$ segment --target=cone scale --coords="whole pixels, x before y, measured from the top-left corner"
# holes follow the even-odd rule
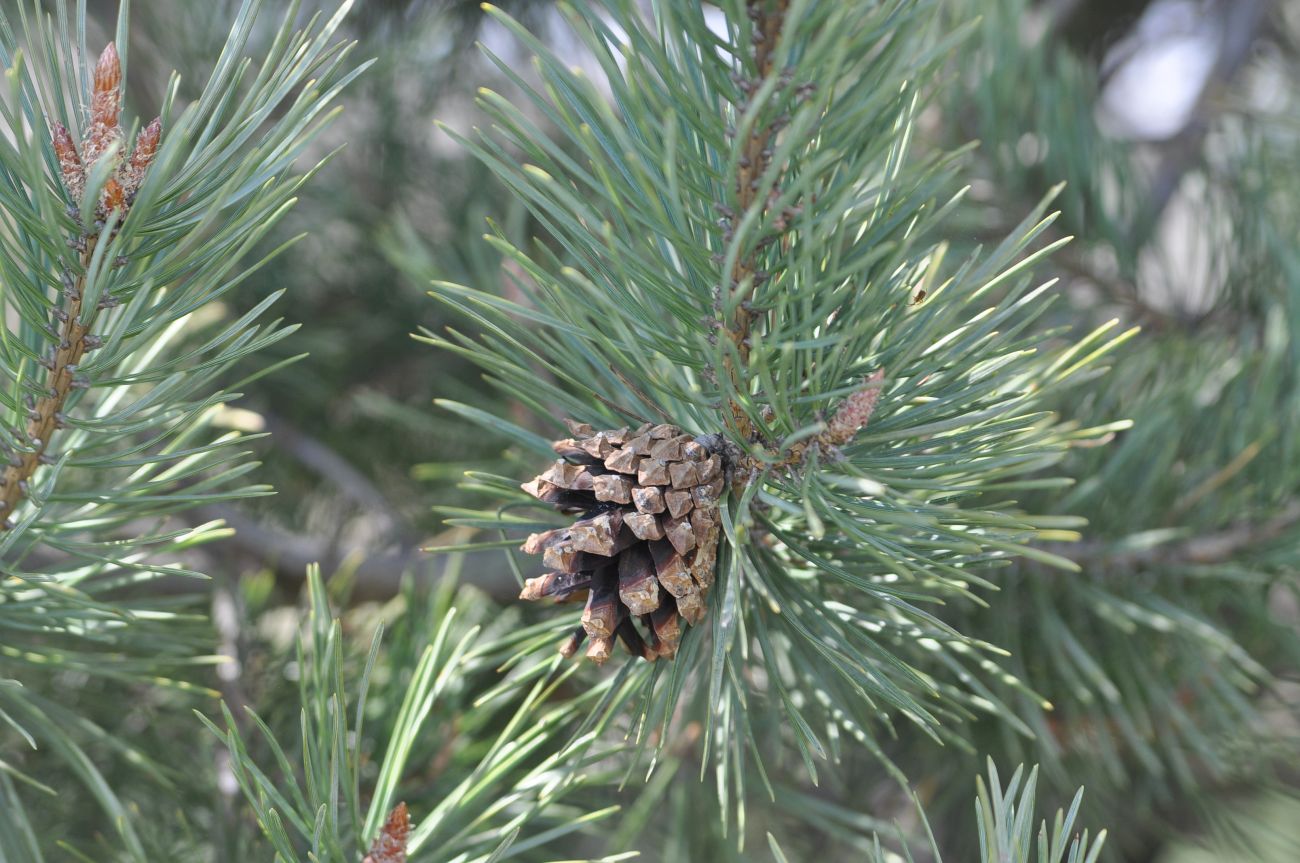
[[[596,431],[591,426],[569,421],[570,437],[551,444],[560,459],[522,488],[534,497],[578,518],[570,526],[530,535],[520,550],[541,556],[548,573],[526,581],[521,600],[585,601],[581,624],[560,647],[560,652],[571,657],[584,648],[589,659],[601,664],[611,656],[617,641],[632,655],[651,660],[674,657],[682,634],[681,622],[699,624],[707,612],[707,591],[713,582],[719,533],[718,502],[724,488],[722,457],[673,425],[664,424]]]

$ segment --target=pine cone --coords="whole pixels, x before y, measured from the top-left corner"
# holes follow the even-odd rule
[[[572,656],[588,636],[592,640],[585,654],[599,665],[610,657],[616,637],[632,655],[651,660],[675,655],[680,639],[680,618],[693,625],[704,619],[707,590],[713,582],[719,531],[717,502],[724,488],[722,457],[676,427],[664,424],[595,432],[590,425],[566,421],[573,437],[552,443],[561,460],[522,488],[537,498],[580,518],[571,526],[531,535],[521,547],[524,552],[542,555],[549,574],[527,580],[520,598],[530,601],[550,597],[563,601],[587,596],[581,625],[560,649],[565,656]]]

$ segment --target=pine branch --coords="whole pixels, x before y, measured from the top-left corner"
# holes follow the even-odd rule
[[[492,532],[477,548],[517,545],[542,557],[511,559],[521,576],[540,575],[524,593],[587,596],[586,609],[557,613],[541,643],[572,653],[579,621],[601,660],[623,625],[643,626],[627,643],[636,656],[665,658],[650,636],[662,607],[694,623],[677,642],[671,686],[659,686],[649,664],[625,670],[600,721],[631,709],[633,728],[697,721],[735,821],[745,769],[759,749],[757,701],[775,707],[779,738],[800,752],[809,771],[841,734],[850,734],[891,767],[881,744],[895,716],[959,746],[963,720],[988,713],[1015,725],[1014,705],[988,697],[997,649],[949,626],[947,610],[994,588],[994,566],[1020,554],[1070,570],[1075,563],[1043,549],[1040,541],[1078,523],[1021,509],[1019,491],[1038,487],[1081,439],[1100,439],[1124,423],[1079,429],[1047,408],[1055,397],[1099,372],[1094,364],[1128,337],[1105,325],[1072,344],[1038,322],[1050,305],[1050,284],[1035,287],[1028,272],[1062,243],[1043,243],[1053,221],[1047,196],[998,244],[962,255],[943,239],[960,154],[930,152],[911,137],[939,66],[964,34],[938,32],[933,4],[732,4],[720,32],[693,2],[655,3],[648,20],[633,3],[611,0],[600,9],[570,8],[570,21],[606,75],[608,94],[500,11],[491,11],[537,58],[538,86],[513,76],[529,103],[526,110],[487,90],[479,95],[492,129],[464,142],[527,205],[544,237],[519,246],[498,229],[489,241],[521,273],[517,298],[436,281],[435,294],[482,333],[423,334],[423,339],[482,365],[488,381],[542,417],[569,416],[583,429],[550,442],[509,422],[460,408],[527,450],[562,459],[519,493],[519,479],[477,474],[465,486],[495,496],[484,509],[455,513],[456,524]],[[727,456],[733,483],[718,507],[718,549],[706,548],[707,518],[685,525],[688,443]],[[521,514],[529,494],[576,517],[567,529],[542,509]],[[664,428],[621,428],[624,416],[668,415]],[[674,600],[645,615],[653,581]],[[540,133],[536,115],[554,122],[559,143]],[[658,509],[671,484],[677,510]],[[626,543],[612,516],[630,519]],[[659,541],[659,558],[633,550]],[[663,471],[676,466],[682,482],[664,482]],[[702,558],[711,566],[682,581]]]
[[[368,546],[339,545],[336,538],[278,529],[231,505],[206,505],[198,507],[188,514],[188,521],[195,527],[215,522],[228,526],[234,533],[212,546],[214,558],[233,548],[272,569],[280,582],[291,589],[301,585],[308,567],[315,564],[331,571],[348,569],[354,582],[354,598],[358,601],[384,601],[398,595],[404,578],[440,571],[444,567],[431,561],[417,544],[400,544],[395,549],[381,551]],[[516,597],[519,588],[505,567],[484,567],[465,580],[495,599],[503,601]]]
[[[1286,535],[1300,523],[1300,503],[1292,502],[1275,515],[1263,521],[1240,521],[1219,531],[1200,534],[1172,542],[1139,535],[1126,540],[1093,540],[1067,545],[1054,546],[1054,552],[1067,556],[1083,565],[1125,570],[1154,566],[1163,569],[1175,570],[1182,566],[1204,566],[1224,563],[1238,559],[1243,553],[1266,545]]]
[[[82,274],[72,279],[65,293],[64,304],[55,315],[62,322],[53,356],[43,360],[49,365],[44,391],[40,398],[29,404],[24,449],[13,454],[0,482],[0,514],[12,513],[30,491],[29,484],[38,466],[53,462],[46,453],[56,430],[64,427],[65,419],[62,410],[68,395],[75,384],[85,382],[74,375],[90,344],[98,345],[98,339],[92,343],[88,325],[81,321],[82,295],[86,286],[85,272],[89,269],[94,248],[93,238],[80,258]],[[0,521],[0,531],[11,530],[15,524],[9,516]]]
[[[29,484],[39,465],[53,463],[46,453],[56,429],[65,427],[64,406],[71,389],[88,387],[88,380],[75,374],[86,352],[102,346],[103,338],[89,334],[91,314],[83,313],[83,298],[96,247],[107,219],[119,224],[126,216],[157,148],[162,128],[157,118],[144,128],[129,158],[118,158],[117,168],[104,182],[103,192],[95,207],[95,227],[69,241],[80,252],[79,271],[75,276],[66,269],[60,276],[64,289],[54,316],[60,327],[50,354],[38,360],[47,370],[46,386],[39,399],[28,402],[25,448],[14,452],[0,482],[0,533],[15,527],[9,516],[29,493]],[[93,76],[90,125],[80,155],[64,125],[53,123],[52,141],[65,189],[75,202],[80,200],[86,186],[87,175],[120,139],[119,126],[122,72],[115,45],[110,42],[99,58]],[[117,301],[109,294],[98,301],[98,311],[109,307]]]
[[[718,204],[725,227],[721,238],[728,247],[736,241],[737,222],[758,220],[760,236],[738,252],[731,268],[724,307],[732,309],[729,317],[724,314],[723,293],[715,301],[715,311],[727,320],[720,327],[734,348],[723,355],[723,369],[736,392],[748,390],[751,334],[764,315],[751,302],[756,290],[770,282],[778,286],[788,279],[786,274],[759,269],[758,257],[766,247],[790,243],[789,235],[803,207],[798,204],[786,204],[774,219],[770,211],[781,200],[781,183],[789,166],[772,166],[778,138],[791,119],[790,113],[817,90],[816,82],[799,83],[788,107],[778,101],[782,91],[794,85],[792,69],[774,75],[775,50],[782,37],[782,27],[788,8],[788,0],[748,0],[746,8],[750,23],[750,63],[753,75],[735,74],[733,80],[742,99],[729,108],[732,121],[749,125],[736,165],[734,206]],[[796,468],[804,463],[810,445],[832,453],[849,442],[866,423],[880,394],[883,372],[879,371],[868,377],[863,388],[839,404],[829,427],[811,440],[799,440],[782,450],[770,447],[761,459],[742,451],[732,454],[735,481],[743,485],[768,465],[777,470]],[[766,428],[756,427],[742,405],[732,397],[728,404],[738,437],[752,444],[761,444],[769,437]]]
[[[234,364],[288,335],[292,329],[261,320],[274,295],[234,320],[223,320],[216,301],[258,268],[245,258],[290,206],[305,177],[293,166],[327,116],[328,105],[359,70],[348,67],[348,46],[332,43],[338,15],[296,32],[291,15],[270,30],[270,47],[258,65],[241,56],[252,39],[259,2],[245,0],[209,81],[193,103],[181,107],[174,78],[157,119],[142,123],[132,145],[121,113],[125,58],[112,42],[96,59],[86,44],[86,4],[45,14],[20,7],[17,26],[0,10],[0,61],[10,85],[0,97],[0,114],[14,134],[0,139],[0,312],[5,320],[0,362],[8,386],[0,394],[0,444],[9,452],[0,487],[0,624],[8,634],[0,654],[0,676],[16,684],[0,687],[0,721],[39,749],[31,762],[37,775],[55,759],[82,783],[129,860],[147,859],[136,818],[98,767],[89,746],[107,746],[154,780],[166,776],[147,756],[67,706],[83,687],[164,688],[185,697],[215,694],[191,680],[212,660],[205,621],[172,593],[145,589],[163,578],[200,578],[187,564],[195,547],[224,535],[219,523],[178,528],[170,517],[198,506],[268,493],[241,480],[252,470],[238,435],[213,430],[214,409],[233,398],[225,374]],[[125,37],[130,5],[123,3],[118,39]],[[71,689],[52,679],[89,680]]]
[[[1265,0],[1235,0],[1210,5],[1197,14],[1215,18],[1214,30],[1223,33],[1221,44],[1215,49],[1213,74],[1201,94],[1199,102],[1205,103],[1231,81],[1248,58],[1266,19],[1270,3]],[[1202,116],[1205,112],[1203,103],[1187,126],[1172,139],[1162,143],[1162,154],[1152,177],[1143,213],[1144,225],[1156,226],[1189,172],[1200,163],[1209,128]],[[1138,51],[1160,50],[1159,46],[1139,45]],[[1151,232],[1152,228],[1144,228],[1143,233]]]
[[[723,210],[729,225],[722,238],[729,244],[734,238],[732,221],[749,215],[756,202],[762,201],[764,209],[776,196],[779,177],[764,188],[773,157],[773,142],[780,129],[779,121],[763,122],[763,114],[757,113],[753,118],[738,161],[734,189],[736,208]],[[758,271],[755,247],[738,255],[730,274],[730,289],[726,303],[734,309],[723,330],[735,349],[735,358],[729,352],[724,358],[724,371],[737,389],[742,389],[743,382],[739,367],[748,363],[750,355],[750,334],[758,312],[749,304],[757,286],[771,278],[771,274]],[[738,76],[737,87],[746,97],[753,97],[773,76],[773,57],[788,6],[788,0],[748,0],[746,8],[751,22],[751,44],[753,77]],[[732,400],[731,411],[742,439],[750,439],[753,434],[751,423],[740,405]],[[734,116],[737,122],[749,112],[748,100],[734,105]],[[770,235],[763,237],[764,242],[774,242],[778,237]],[[774,84],[789,84],[784,72],[782,79]],[[720,300],[716,309],[722,313]]]

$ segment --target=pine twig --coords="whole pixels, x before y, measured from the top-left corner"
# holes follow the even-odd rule
[[[281,584],[297,587],[303,582],[308,565],[319,564],[327,572],[347,567],[352,574],[355,586],[352,595],[358,601],[389,599],[400,592],[402,579],[432,565],[430,557],[420,552],[418,545],[402,545],[382,553],[372,549],[338,548],[330,538],[279,531],[227,504],[212,504],[194,508],[186,513],[187,521],[195,524],[221,520],[235,532],[219,546],[222,555],[236,549],[272,569]],[[504,568],[480,567],[466,581],[500,602],[517,597],[518,586],[510,572]]]
[[[30,481],[38,466],[49,462],[46,453],[54,432],[64,426],[65,420],[62,410],[70,390],[84,383],[75,373],[85,352],[99,344],[98,338],[89,335],[89,326],[81,321],[82,297],[94,244],[93,238],[81,254],[81,274],[64,291],[64,303],[55,313],[62,323],[58,332],[59,340],[51,356],[41,362],[47,368],[46,385],[43,395],[29,404],[25,445],[29,448],[13,453],[0,482],[0,531],[7,531],[14,526],[12,516],[18,505],[30,494]]]
[[[90,322],[83,320],[83,297],[93,256],[105,224],[113,213],[125,219],[162,136],[160,119],[155,119],[139,133],[133,152],[126,160],[119,154],[115,172],[106,180],[97,203],[93,229],[70,242],[80,253],[80,274],[75,277],[65,271],[63,298],[53,314],[60,325],[53,333],[57,340],[51,354],[39,361],[48,370],[41,398],[29,400],[24,440],[18,445],[26,448],[13,452],[0,480],[0,532],[14,528],[12,516],[21,502],[30,495],[30,483],[38,467],[51,461],[47,453],[53,433],[65,425],[63,410],[70,391],[88,385],[76,372],[84,354],[100,346],[103,341],[89,332]],[[93,77],[90,122],[79,154],[69,131],[59,122],[51,122],[51,135],[63,183],[75,210],[83,195],[87,173],[121,138],[120,121],[122,72],[115,44],[110,42],[98,58]],[[100,308],[110,308],[114,300],[107,296],[100,300]]]
[[[750,348],[749,337],[757,314],[748,303],[759,281],[755,249],[738,258],[729,276],[731,286],[744,292],[738,299],[731,319],[723,323],[723,331],[735,348],[739,363],[729,354],[723,359],[724,371],[738,390],[742,383],[740,369],[748,360]],[[788,0],[776,0],[774,11],[766,0],[749,0],[748,8],[753,24],[753,59],[757,75],[756,79],[742,80],[738,83],[747,95],[754,92],[773,72],[773,54],[788,7]],[[776,126],[756,123],[745,143],[736,174],[737,217],[749,210],[758,199],[761,179],[770,167],[773,141],[778,130]],[[734,401],[729,405],[741,437],[748,439],[755,433],[752,424],[739,404]],[[740,103],[737,114],[743,113],[744,103]],[[731,228],[729,224],[726,239],[731,237]]]
[[[757,289],[775,276],[758,268],[758,252],[782,239],[799,207],[789,207],[774,220],[771,230],[738,257],[728,276],[731,289],[737,292],[733,313],[721,323],[721,329],[735,350],[723,358],[724,371],[737,392],[745,388],[741,370],[748,362],[751,348],[750,336],[761,313],[751,303]],[[780,178],[763,187],[763,179],[772,168],[773,147],[780,132],[790,120],[788,112],[767,123],[756,120],[744,143],[736,174],[736,211],[723,207],[724,241],[733,241],[734,222],[762,200],[767,208],[773,206],[779,196]],[[813,439],[797,442],[783,452],[770,452],[762,462],[782,469],[800,466],[812,448],[833,449],[847,444],[869,418],[879,398],[883,372],[875,372],[860,390],[842,401],[826,429]],[[736,82],[744,97],[735,107],[738,117],[748,111],[748,101],[774,73],[775,51],[788,10],[788,0],[748,0],[748,14],[753,23],[752,38],[754,78],[737,77]],[[765,439],[736,399],[728,405],[741,439],[754,443]],[[750,454],[732,454],[733,476],[740,482],[764,466]],[[796,90],[796,101],[804,100],[814,87],[807,85]],[[791,72],[781,72],[777,89],[790,85]]]

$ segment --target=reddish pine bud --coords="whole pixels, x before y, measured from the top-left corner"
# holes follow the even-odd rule
[[[867,378],[865,385],[842,401],[830,421],[825,434],[831,443],[842,446],[850,442],[867,423],[872,415],[880,397],[884,376],[884,369],[879,369]]]
[[[147,168],[155,153],[160,140],[162,128],[160,118],[156,117],[138,134],[136,144],[131,159],[131,165],[142,173]]]
[[[410,829],[409,817],[406,804],[401,801],[391,812],[377,837],[372,844],[368,855],[364,858],[363,863],[406,863],[407,858],[406,850]]]
[[[156,118],[139,132],[134,149],[129,160],[123,165],[120,172],[123,186],[128,200],[133,199],[142,182],[159,144],[162,128],[160,118]]]
[[[64,186],[74,204],[79,204],[84,187],[85,174],[80,156],[70,133],[61,123],[54,121],[52,125],[52,139]]]
[[[100,55],[93,75],[92,103],[91,118],[93,122],[109,126],[116,126],[119,118],[119,97],[121,82],[121,71],[120,60],[114,43],[110,42]]]
[[[120,108],[121,66],[115,45],[111,41],[101,54],[94,71],[91,101],[91,120],[85,143],[85,161],[91,165],[115,142],[120,133],[118,129]]]
[[[110,177],[106,182],[103,190],[102,201],[103,209],[105,213],[115,210],[125,210],[127,202],[126,189],[116,180]]]

